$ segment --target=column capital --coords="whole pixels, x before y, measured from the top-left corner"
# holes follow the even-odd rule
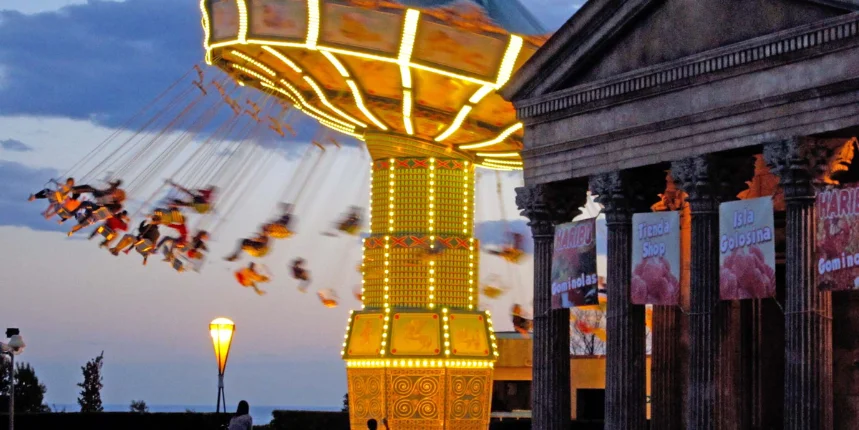
[[[686,193],[692,212],[717,212],[719,203],[736,199],[737,195],[747,186],[746,181],[752,177],[754,170],[754,159],[750,157],[734,157],[730,158],[720,155],[708,154],[671,162],[671,173],[676,183],[677,187]]]
[[[589,186],[591,191],[595,196],[595,201],[603,205],[603,212],[606,216],[607,224],[618,223],[630,223],[633,214],[639,212],[648,212],[653,204],[657,200],[659,195],[665,188],[664,175],[650,169],[638,169],[634,171],[618,171],[595,175],[589,178]]]
[[[587,187],[574,185],[564,186],[557,184],[537,184],[534,185],[516,188],[516,203],[521,215],[529,219],[528,225],[532,228],[533,235],[546,235],[553,234],[554,225],[571,221],[580,211],[580,208],[587,202]]]
[[[815,187],[838,184],[838,175],[846,172],[853,159],[857,143],[856,138],[848,139],[825,139],[806,137],[799,137],[771,143],[764,145],[763,154],[764,160],[769,168],[778,176],[785,195],[785,199],[813,198],[815,194]]]

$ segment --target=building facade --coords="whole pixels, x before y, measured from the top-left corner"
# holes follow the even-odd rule
[[[569,355],[569,324],[566,310],[551,310],[549,286],[554,225],[571,220],[590,191],[604,207],[607,223],[608,294],[605,429],[646,429],[644,307],[630,303],[632,214],[657,210],[681,211],[683,265],[680,306],[655,306],[653,318],[651,429],[859,429],[859,297],[853,292],[829,292],[818,288],[818,263],[815,258],[816,198],[820,192],[857,182],[859,167],[852,165],[859,129],[859,0],[590,0],[521,68],[504,92],[525,125],[524,161],[526,186],[517,190],[517,204],[530,222],[535,243],[534,322],[534,429],[569,429],[570,412]],[[765,196],[774,196],[777,296],[769,299],[722,301],[719,295],[719,206],[722,202]]]

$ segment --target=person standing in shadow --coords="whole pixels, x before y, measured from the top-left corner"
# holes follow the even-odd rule
[[[378,430],[378,423],[376,419],[369,419],[367,423],[368,430]],[[386,430],[389,430],[387,418],[383,418],[382,420],[382,424],[383,424]]]
[[[228,430],[253,430],[253,423],[252,418],[249,414],[249,405],[247,401],[241,400],[238,404],[237,410],[235,416],[230,421],[228,428]]]

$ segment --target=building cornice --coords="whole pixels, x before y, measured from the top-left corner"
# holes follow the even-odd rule
[[[703,84],[710,81],[710,75],[723,74],[731,69],[738,69],[759,63],[772,62],[775,58],[787,54],[800,54],[804,51],[815,55],[837,49],[847,39],[859,39],[859,11],[841,16],[751,39],[686,57],[681,59],[637,70],[610,78],[578,86],[531,99],[525,99],[514,103],[518,116],[527,124],[540,122],[548,117],[569,116],[585,111],[678,89],[697,83]],[[794,61],[786,56],[785,61]]]

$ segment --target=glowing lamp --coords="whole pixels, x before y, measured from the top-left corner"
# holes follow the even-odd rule
[[[210,323],[210,334],[212,338],[214,350],[218,365],[218,396],[216,412],[220,412],[221,403],[223,402],[225,410],[226,407],[223,378],[229,354],[231,343],[235,329],[234,322],[226,318],[217,318]]]

